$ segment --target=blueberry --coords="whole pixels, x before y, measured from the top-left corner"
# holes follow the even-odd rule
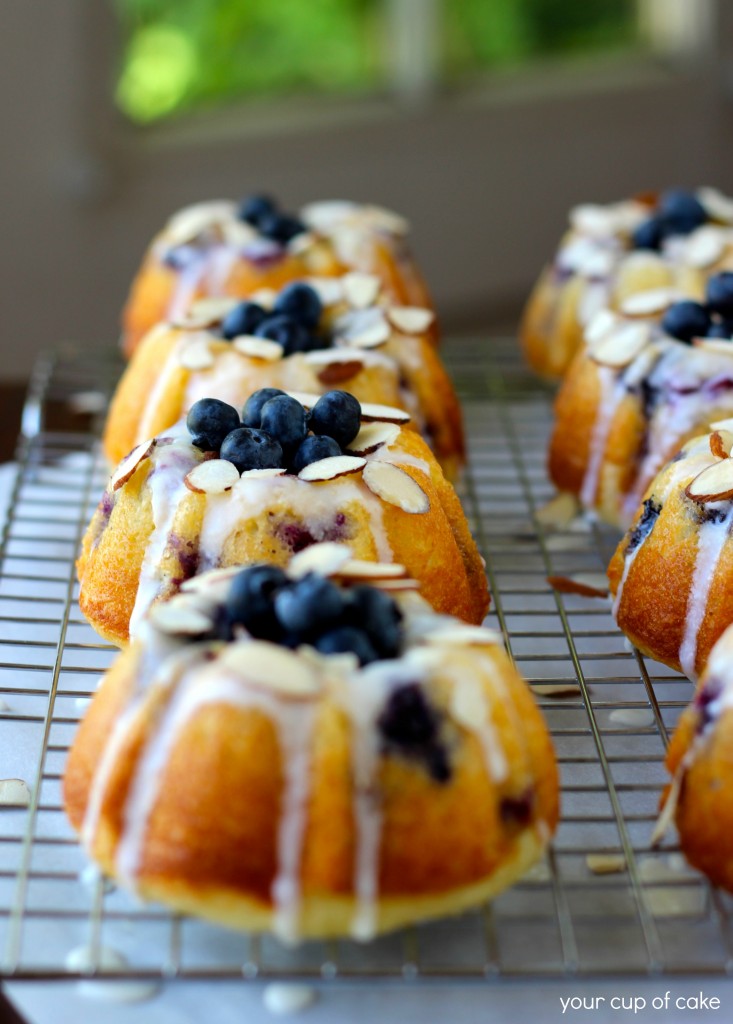
[[[344,391],[335,390],[326,393],[318,400],[312,410],[309,425],[314,434],[331,436],[343,449],[358,435],[361,424],[361,405],[354,396]]]
[[[274,312],[287,315],[308,329],[314,329],[319,322],[322,312],[322,303],[316,291],[307,284],[295,282],[283,288],[277,297],[274,306]]]
[[[707,215],[705,209],[696,197],[690,192],[680,189],[673,189],[662,194],[658,206],[658,215],[664,223],[670,233],[679,234],[688,234],[707,221]]]
[[[266,432],[277,441],[284,453],[293,453],[305,438],[308,430],[305,409],[298,400],[287,395],[278,395],[268,400],[261,409],[261,429]]]
[[[261,425],[261,414],[262,408],[268,400],[277,396],[286,394],[281,389],[273,388],[262,388],[252,393],[247,400],[243,409],[242,418],[243,425],[247,427],[259,428]]]
[[[681,341],[691,342],[694,337],[706,337],[711,323],[709,313],[700,303],[689,300],[685,300],[672,304],[666,311],[661,322],[662,329],[668,334]]]
[[[279,622],[285,631],[298,635],[304,639],[324,632],[340,622],[344,609],[344,598],[339,588],[331,581],[321,576],[310,574],[279,592],[275,601],[275,612]]]
[[[717,338],[729,340],[733,339],[733,322],[724,320],[712,324],[707,333],[707,337],[712,338]]]
[[[340,626],[323,634],[315,641],[314,646],[321,654],[355,653],[361,665],[365,665],[378,659],[378,655],[365,631],[352,626]]]
[[[256,336],[263,337],[277,342],[283,346],[286,355],[301,351],[307,351],[312,347],[310,334],[304,326],[285,314],[277,314],[266,317],[258,326],[255,332]]]
[[[713,276],[708,280],[706,298],[708,307],[711,311],[719,313],[725,318],[733,318],[733,271],[724,271]]]
[[[402,645],[401,624],[402,614],[396,603],[387,594],[372,587],[364,585],[356,587],[349,591],[346,615],[346,622],[360,627],[365,630],[381,658],[392,658],[398,656]]]
[[[276,214],[277,204],[272,198],[265,195],[256,195],[248,197],[241,202],[238,213],[239,218],[255,227],[259,227],[263,220]]]
[[[284,463],[282,447],[270,434],[263,431],[246,427],[239,427],[227,435],[221,445],[220,457],[233,463],[240,472],[251,469],[272,468],[282,467]]]
[[[659,250],[664,236],[664,228],[662,223],[658,217],[652,217],[640,223],[634,231],[632,237],[634,248],[640,249]]]
[[[330,437],[308,435],[298,448],[291,462],[290,469],[292,473],[297,474],[306,466],[323,459],[342,455],[340,446]]]
[[[430,744],[436,739],[438,728],[437,717],[428,704],[421,686],[416,683],[409,683],[393,690],[378,720],[378,727],[383,737],[390,743],[403,748],[413,748]]]
[[[233,578],[227,599],[225,613],[229,625],[242,624],[255,638],[279,640],[282,632],[275,614],[274,599],[279,590],[287,585],[288,579],[281,568],[271,565],[259,565],[248,568]]]
[[[256,303],[246,301],[237,305],[227,314],[222,323],[221,328],[222,336],[226,339],[232,339],[241,335],[253,335],[267,315],[266,311]]]
[[[188,412],[186,424],[195,446],[204,451],[218,451],[227,435],[240,425],[239,415],[236,409],[224,402],[214,398],[204,398],[196,402]]]
[[[286,244],[293,238],[306,230],[305,225],[297,218],[289,215],[273,212],[262,217],[258,222],[257,226],[262,234],[276,242]]]

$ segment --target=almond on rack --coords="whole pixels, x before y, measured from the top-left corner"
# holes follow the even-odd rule
[[[185,476],[184,481],[187,488],[193,492],[214,495],[222,494],[230,490],[240,480],[240,473],[233,463],[226,460],[214,458],[206,460],[195,467]]]
[[[409,422],[410,418],[410,414],[404,410],[389,406],[375,403],[361,403],[361,419],[366,422],[378,421],[397,424],[401,424]]]
[[[287,574],[292,579],[299,579],[313,572],[326,576],[336,575],[351,560],[351,549],[346,545],[333,542],[322,542],[306,548],[294,555],[287,568]]]
[[[703,503],[729,499],[733,496],[733,459],[727,458],[705,469],[694,478],[687,486],[685,492],[688,497],[695,501]]]
[[[233,339],[232,345],[240,353],[251,358],[257,358],[269,362],[273,362],[282,358],[284,354],[284,347],[276,342],[268,339],[247,335],[241,335]]]
[[[435,318],[433,311],[422,307],[406,306],[395,306],[387,309],[387,317],[389,321],[400,333],[410,335],[421,335],[431,326]]]
[[[364,458],[348,455],[342,455],[325,458],[309,464],[302,469],[298,475],[298,479],[310,482],[322,482],[331,480],[358,472],[364,468],[367,464]]]
[[[132,476],[142,461],[149,458],[156,444],[156,440],[152,439],[137,446],[122,460],[113,473],[109,482],[109,488],[113,491],[115,491],[125,484]]]
[[[387,462],[372,461],[366,464],[363,475],[364,481],[371,491],[383,500],[400,508],[405,512],[412,514],[424,514],[429,510],[430,504],[428,496],[414,479],[397,466]]]
[[[647,322],[626,322],[605,336],[590,349],[590,356],[596,362],[614,369],[620,369],[630,364],[649,343],[651,336],[651,325]]]
[[[631,317],[648,317],[663,312],[680,297],[676,290],[668,287],[660,287],[627,296],[621,303],[621,312],[625,315]]]
[[[380,278],[372,274],[356,272],[352,272],[344,275],[342,279],[343,295],[346,301],[353,307],[359,309],[367,308],[375,303],[381,289],[381,282]]]
[[[711,453],[715,456],[721,459],[727,458],[730,454],[733,446],[733,433],[728,430],[716,430],[710,436],[709,440]]]
[[[367,422],[361,428],[356,438],[346,448],[347,452],[363,456],[373,452],[383,445],[388,445],[400,435],[400,427],[394,423],[384,422]]]

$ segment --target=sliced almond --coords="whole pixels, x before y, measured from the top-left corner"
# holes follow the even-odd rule
[[[0,779],[0,806],[28,807],[31,801],[31,792],[29,786],[24,780],[16,778],[8,778],[6,779]]]
[[[312,699],[320,693],[321,687],[318,677],[312,666],[293,652],[264,641],[246,640],[227,645],[219,660],[220,666],[234,672],[249,684],[269,691],[286,699]]]
[[[396,306],[387,308],[387,317],[390,323],[402,334],[415,335],[423,334],[435,320],[435,315],[433,311],[422,307],[406,306]]]
[[[219,226],[225,243],[231,246],[244,248],[256,241],[259,237],[258,231],[251,225],[237,217],[232,217],[222,222]]]
[[[342,278],[332,277],[315,277],[306,279],[306,283],[310,285],[317,293],[324,307],[328,307],[337,305],[343,301],[344,295],[343,282]]]
[[[396,579],[384,579],[374,580],[371,585],[380,590],[388,592],[418,591],[421,587],[420,581],[407,577]]]
[[[341,566],[336,575],[349,579],[365,579],[374,581],[378,580],[402,578],[406,577],[407,571],[404,565],[397,563],[373,562],[360,559],[350,559]]]
[[[722,255],[725,249],[725,242],[721,229],[711,225],[701,227],[688,237],[683,250],[683,258],[688,265],[699,268],[706,268],[716,263]]]
[[[343,383],[351,379],[363,370],[364,364],[359,360],[338,360],[323,366],[321,370],[317,372],[317,377],[320,382],[329,386]]]
[[[561,492],[551,499],[535,513],[535,519],[546,529],[564,530],[575,519],[581,509],[576,496],[569,492]]]
[[[312,393],[288,390],[285,393],[298,401],[307,409],[311,409],[317,403],[321,396],[321,395]]]
[[[450,713],[455,721],[472,731],[486,725],[487,713],[487,701],[485,693],[479,679],[471,676],[457,679],[450,692]]]
[[[236,350],[247,357],[260,359],[270,362],[280,360],[284,354],[284,347],[278,343],[268,339],[247,335],[241,335],[234,338],[232,344]]]
[[[733,446],[733,433],[726,430],[713,431],[710,436],[709,441],[711,453],[715,456],[721,459],[727,458],[730,454]]]
[[[376,300],[381,289],[381,280],[376,275],[357,272],[345,274],[342,279],[343,295],[346,301],[354,308],[363,309],[373,305]]]
[[[303,255],[319,243],[319,238],[315,233],[307,231],[302,231],[289,240],[287,247],[290,253],[294,255]]]
[[[485,627],[457,624],[449,627],[438,628],[434,631],[426,634],[424,638],[427,643],[432,645],[471,646],[501,645],[501,638],[495,631]]]
[[[268,311],[272,309],[276,300],[278,294],[276,290],[268,287],[264,287],[257,290],[250,296],[250,300]]]
[[[389,340],[390,334],[390,327],[381,309],[376,307],[353,311],[338,318],[334,325],[334,337],[348,346],[367,349],[380,346]]]
[[[576,683],[542,683],[530,685],[532,692],[540,696],[544,696],[552,698],[557,698],[577,695],[581,693],[581,687]]]
[[[309,546],[292,557],[287,569],[288,576],[293,579],[299,579],[313,571],[324,576],[332,576],[339,572],[351,558],[351,549],[346,545],[333,542],[324,542]]]
[[[630,364],[648,344],[651,338],[651,324],[647,322],[628,322],[621,325],[594,345],[590,351],[591,358],[596,362],[615,369],[620,369]]]
[[[585,330],[585,339],[588,345],[593,345],[600,341],[608,334],[609,334],[620,321],[619,316],[611,310],[604,308],[596,313],[589,322]]]
[[[304,361],[310,365],[323,366],[338,362],[348,362],[356,360],[363,364],[365,360],[369,358],[367,354],[358,349],[354,349],[343,347],[336,348],[327,348],[314,350],[306,353],[303,356]]]
[[[662,287],[628,295],[621,303],[620,308],[622,313],[631,317],[645,317],[660,313],[666,309],[679,298],[678,292],[674,289],[667,287]]]
[[[409,233],[410,225],[406,218],[388,209],[373,204],[360,208],[361,217],[378,230],[384,231],[390,234],[403,235]]]
[[[240,480],[240,473],[234,464],[226,460],[214,458],[204,461],[188,472],[184,479],[185,486],[193,492],[214,495],[222,494],[230,490]]]
[[[241,479],[257,479],[277,477],[285,475],[287,471],[285,468],[277,467],[269,467],[267,468],[257,468],[246,470],[241,473]]]
[[[179,362],[185,368],[194,371],[207,369],[213,366],[215,361],[209,345],[209,341],[202,338],[191,342],[181,349],[179,356]]]
[[[177,212],[169,221],[165,228],[164,235],[168,243],[173,246],[181,245],[196,239],[206,230],[233,218],[235,211],[235,205],[228,201],[212,201],[190,205]]]
[[[710,423],[710,428],[713,430],[720,430],[733,432],[733,416],[725,419],[720,420]]]
[[[694,338],[693,343],[694,347],[711,354],[720,355],[729,357],[733,356],[733,337],[730,341],[722,338]]]
[[[697,192],[697,197],[711,218],[722,223],[733,225],[733,199],[726,196],[718,190],[710,187],[702,187]]]
[[[201,636],[212,629],[212,620],[201,607],[197,606],[192,596],[186,595],[182,600],[175,599],[154,604],[150,610],[148,617],[153,626],[161,632],[175,636]]]
[[[571,209],[569,216],[570,223],[575,231],[595,237],[609,237],[615,233],[613,207],[588,203],[578,205]]]
[[[621,854],[588,854],[586,857],[586,864],[590,872],[596,875],[604,875],[608,874],[621,873],[626,870],[626,858]]]
[[[410,419],[410,415],[407,411],[390,406],[373,403],[361,403],[361,419],[365,422],[385,422],[399,424],[407,423]]]
[[[410,514],[423,514],[429,511],[430,503],[427,495],[416,481],[401,469],[388,462],[373,461],[366,464],[363,475],[364,481],[371,491],[383,500]]]
[[[183,581],[180,590],[184,593],[204,593],[209,589],[215,589],[224,583],[228,584],[234,577],[243,571],[242,566],[238,565],[213,569]]]
[[[400,434],[400,427],[396,424],[385,422],[373,422],[362,425],[358,435],[345,449],[350,453],[360,455],[370,454],[382,446],[391,444]]]
[[[219,296],[199,298],[191,305],[186,315],[202,320],[201,326],[213,325],[220,322],[239,304],[240,300],[232,297]]]
[[[702,503],[711,501],[724,500],[733,497],[733,459],[728,458],[705,469],[694,478],[687,486],[685,492],[688,497],[695,501]]]
[[[153,439],[142,443],[135,448],[122,460],[113,473],[109,482],[109,488],[113,491],[115,491],[125,484],[132,476],[140,464],[140,463],[149,458],[156,444],[156,440]]]
[[[324,482],[361,471],[367,464],[364,458],[348,455],[342,455],[322,459],[308,465],[297,475],[299,479],[308,482]]]
[[[547,576],[547,583],[557,592],[596,598],[604,598],[608,597],[608,589],[603,589],[585,581],[581,578],[577,577],[558,576]]]

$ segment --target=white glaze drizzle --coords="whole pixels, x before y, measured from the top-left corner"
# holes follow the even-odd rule
[[[187,341],[186,335],[181,335],[172,347],[166,360],[156,379],[153,387],[148,395],[138,427],[134,443],[139,444],[154,434],[153,421],[157,413],[162,400],[168,389],[171,378],[180,370],[180,351]]]
[[[177,272],[175,286],[171,296],[166,315],[167,320],[176,320],[181,318],[189,308],[199,287],[205,278],[207,270],[207,257],[201,252],[192,261]]]
[[[590,438],[590,450],[585,473],[580,492],[580,500],[585,508],[591,509],[595,506],[602,465],[610,432],[616,412],[626,393],[626,388],[621,378],[610,367],[598,366],[598,378],[601,390],[601,395],[596,418]]]

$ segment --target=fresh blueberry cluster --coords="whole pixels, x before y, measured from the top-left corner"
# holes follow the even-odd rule
[[[275,199],[265,195],[253,195],[243,200],[240,205],[238,213],[239,218],[257,229],[263,236],[282,244],[287,244],[291,239],[305,231],[306,227],[299,218],[281,211]]]
[[[733,272],[725,271],[711,277],[708,281],[705,304],[689,300],[677,302],[668,307],[661,321],[662,329],[671,336],[689,344],[696,337],[704,337],[733,339]]]
[[[186,423],[194,445],[202,451],[219,453],[219,457],[233,463],[240,472],[252,469],[283,468],[296,475],[309,464],[329,457],[340,456],[343,450],[359,433],[361,422],[361,405],[353,395],[339,390],[330,391],[321,396],[309,412],[297,399],[276,388],[263,388],[253,393],[246,402],[241,417],[233,406],[214,398],[199,399],[190,409]]]
[[[333,581],[312,572],[298,580],[292,580],[277,566],[262,564],[245,569],[234,578],[222,614],[218,632],[223,638],[232,638],[238,625],[244,627],[252,637],[294,648],[307,643],[325,655],[354,653],[362,665],[399,656],[403,642],[401,623],[402,614],[396,603],[386,593],[364,584],[341,590]]]
[[[222,337],[229,341],[240,335],[251,335],[274,341],[282,345],[285,355],[329,347],[331,339],[323,333],[319,333],[318,327],[322,312],[322,304],[316,291],[307,284],[296,282],[288,285],[278,294],[271,313],[254,301],[244,301],[235,306],[224,319],[220,328]]]
[[[640,249],[659,250],[668,236],[689,234],[708,220],[708,213],[693,193],[680,189],[665,191],[661,196],[654,213],[637,227],[632,236],[634,248]]]

